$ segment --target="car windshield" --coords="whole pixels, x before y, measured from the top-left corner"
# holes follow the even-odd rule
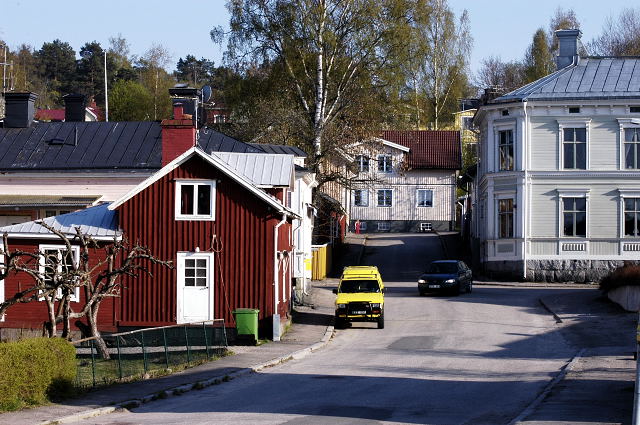
[[[442,274],[450,274],[457,273],[458,268],[456,263],[440,263],[434,262],[429,265],[425,273]]]
[[[376,292],[380,292],[380,288],[376,280],[346,280],[341,282],[340,287],[340,292],[345,293],[359,293]]]

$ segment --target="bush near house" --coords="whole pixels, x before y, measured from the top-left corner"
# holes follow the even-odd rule
[[[0,411],[14,410],[31,405],[41,404],[51,400],[67,397],[73,393],[73,385],[76,373],[76,350],[68,341],[58,338],[33,338],[14,342],[0,343]]]
[[[640,265],[629,263],[616,269],[603,278],[600,283],[600,289],[606,293],[616,288],[624,286],[640,286]]]

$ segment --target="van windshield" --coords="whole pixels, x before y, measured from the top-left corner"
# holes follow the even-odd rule
[[[340,292],[345,293],[361,293],[380,292],[380,288],[376,280],[343,280],[340,285]]]

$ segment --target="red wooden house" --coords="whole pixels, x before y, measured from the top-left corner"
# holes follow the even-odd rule
[[[104,319],[100,326],[105,330],[126,327],[144,327],[193,322],[223,318],[228,327],[234,327],[233,311],[238,308],[258,308],[261,334],[279,339],[281,323],[289,318],[291,286],[292,220],[297,216],[286,206],[290,187],[274,185],[262,187],[220,157],[205,152],[196,145],[196,130],[191,119],[183,116],[179,106],[174,113],[177,119],[162,122],[163,167],[115,202],[74,213],[48,218],[52,225],[71,229],[75,226],[86,226],[87,231],[100,233],[104,238],[123,237],[148,247],[157,258],[174,261],[175,269],[151,266],[152,276],[144,275],[123,279],[121,297],[100,308]],[[34,221],[0,229],[9,233],[10,244],[19,244],[24,249],[41,250],[51,235]],[[39,328],[46,317],[44,306],[32,302],[10,308],[0,327],[26,327]],[[17,290],[23,277],[10,275],[1,286],[6,296]]]

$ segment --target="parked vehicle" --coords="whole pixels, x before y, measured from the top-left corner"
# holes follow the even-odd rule
[[[335,328],[341,328],[352,322],[377,322],[378,329],[384,329],[384,296],[385,288],[379,270],[374,266],[350,266],[344,268],[338,289],[332,290],[337,295],[335,303]]]
[[[424,295],[428,292],[449,292],[458,295],[464,290],[469,293],[472,292],[473,280],[471,271],[463,261],[455,260],[439,260],[431,263],[427,268],[424,274],[421,275],[418,280],[418,289],[420,296]]]

